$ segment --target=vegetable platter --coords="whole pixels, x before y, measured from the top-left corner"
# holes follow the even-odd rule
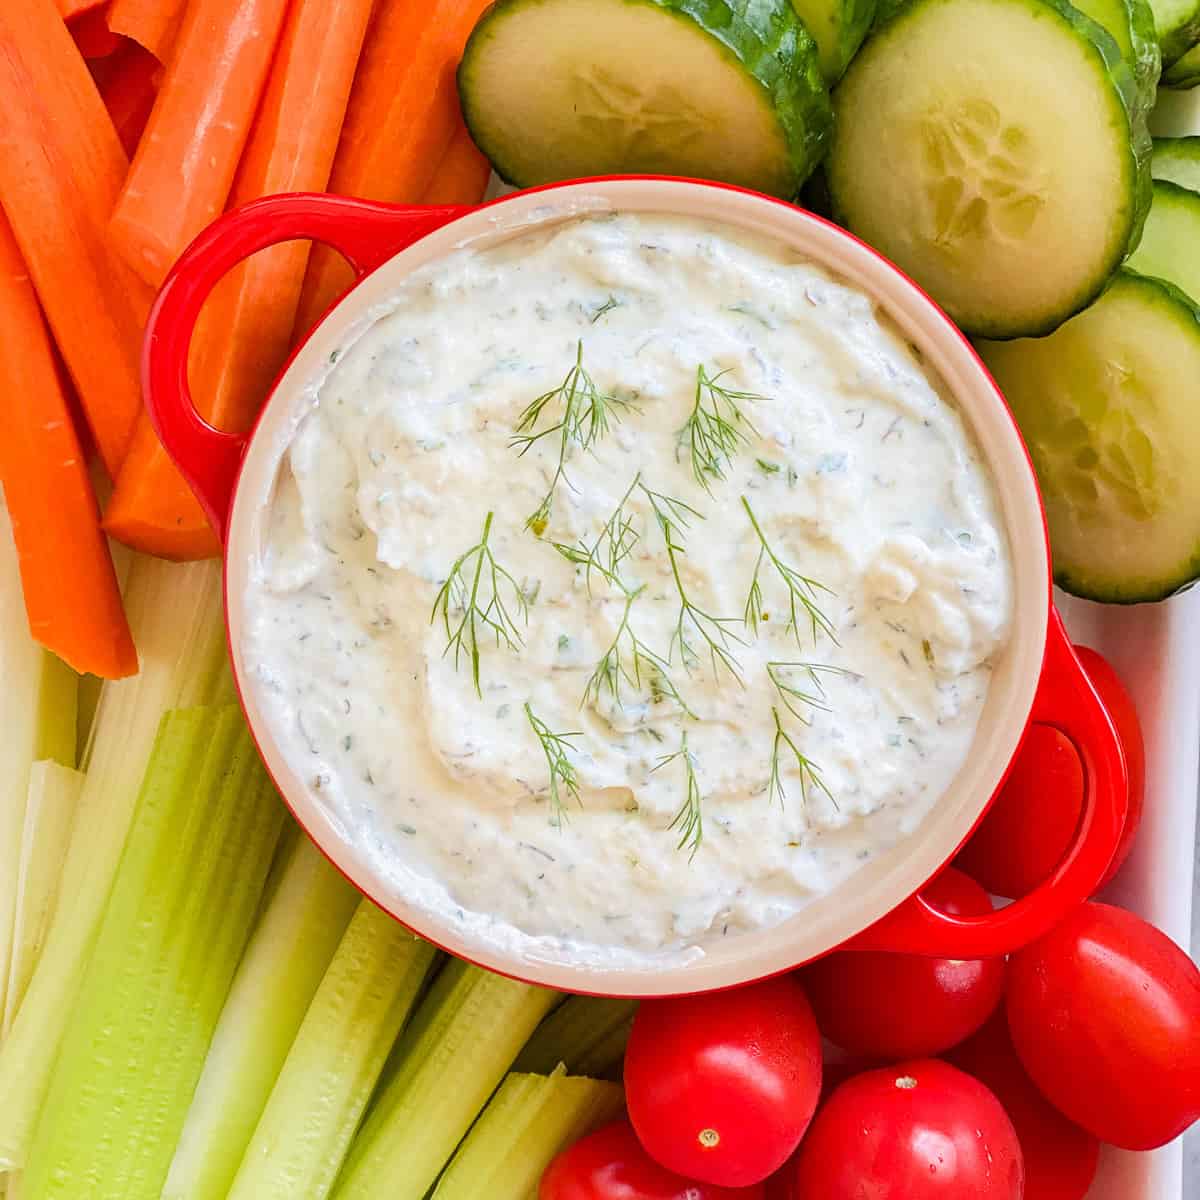
[[[1183,1200],[1181,1135],[1200,1120],[1200,972],[1189,950],[1200,730],[1200,424],[1200,0],[0,0],[0,1200],[858,1200]],[[330,846],[316,820],[377,866],[391,893]],[[488,187],[536,188],[480,210]],[[759,969],[719,976],[740,953]]]

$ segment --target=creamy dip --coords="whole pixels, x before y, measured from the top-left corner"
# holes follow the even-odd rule
[[[405,897],[433,908],[464,934],[528,954],[627,964],[781,922],[917,829],[966,757],[1011,616],[1011,565],[991,482],[962,420],[918,357],[865,296],[784,247],[725,226],[672,217],[625,214],[577,218],[476,251],[466,249],[408,276],[384,313],[334,358],[281,462],[247,601],[246,661],[253,665],[259,702],[282,749],[343,829]]]

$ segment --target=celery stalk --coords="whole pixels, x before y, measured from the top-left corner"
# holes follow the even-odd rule
[[[360,895],[329,863],[304,835],[291,837],[268,884],[268,895],[224,1007],[162,1193],[163,1200],[225,1200],[244,1153],[311,1003],[357,906]]]
[[[227,706],[172,711],[163,719],[108,902],[35,1127],[24,1176],[25,1200],[158,1200],[216,1024],[254,920],[283,820],[283,809],[260,762],[239,709]]]
[[[0,691],[0,848],[0,1019],[9,1007],[8,996],[21,849],[31,766],[37,759],[52,759],[68,766],[75,766],[74,728],[77,676],[52,654],[38,646],[30,636],[20,580],[17,555],[6,508],[0,502],[0,666],[5,686]],[[8,1094],[0,1081],[0,1096]]]
[[[510,1072],[464,1141],[436,1186],[432,1200],[535,1200],[541,1175],[558,1152],[601,1125],[615,1118],[623,1109],[623,1093],[619,1084],[569,1076],[559,1067],[550,1076]]]
[[[365,899],[359,905],[309,1009],[228,1194],[228,1200],[324,1200],[332,1188],[391,1047],[412,1008],[437,952]]]
[[[558,999],[558,993],[496,976],[460,961],[451,961],[439,974],[398,1046],[396,1072],[382,1090],[353,1145],[344,1172],[334,1192],[337,1200],[422,1200],[535,1027]]]
[[[637,1001],[573,995],[549,1015],[536,1030],[514,1064],[514,1071],[547,1075],[561,1063],[572,1073],[604,1079],[619,1070],[637,1006]]]
[[[140,674],[132,678],[104,683],[87,756],[85,780],[60,889],[61,900],[22,1005],[0,1052],[0,1171],[24,1166],[33,1128],[114,877],[142,777],[163,713],[170,708],[206,702],[222,684],[224,632],[220,599],[220,563],[177,564],[141,557],[135,560],[125,592],[126,606],[139,654]]]
[[[10,976],[2,1029],[7,1031],[23,996],[47,931],[58,893],[58,883],[70,838],[72,825],[84,778],[82,773],[51,759],[33,763],[30,771],[27,804],[20,852]]]

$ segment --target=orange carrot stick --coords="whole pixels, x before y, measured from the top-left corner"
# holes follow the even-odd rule
[[[460,119],[454,73],[468,34],[489,0],[380,0],[352,94],[341,142],[330,181],[331,192],[383,201],[416,203],[422,197]],[[295,332],[303,335],[351,281],[350,270],[340,256],[324,247],[315,247],[312,254]]]
[[[70,20],[104,4],[106,0],[57,0],[56,7],[64,20]]]
[[[108,27],[108,8],[100,7],[89,10],[70,20],[68,24],[74,41],[85,59],[92,60],[105,58],[116,52],[123,43],[123,39]]]
[[[422,204],[433,206],[475,204],[480,202],[486,192],[491,172],[491,165],[472,140],[466,127],[461,122],[421,200]]]
[[[325,189],[371,8],[371,0],[295,0],[287,21],[265,94],[230,197],[234,206],[274,192]],[[289,350],[291,331],[308,258],[308,243],[293,242],[263,251],[229,274],[213,292],[198,328],[191,369],[196,404],[203,415],[216,426],[241,431],[252,422]],[[177,559],[209,556],[218,552],[217,542],[199,506],[143,419],[105,515],[105,528],[115,537],[149,553]]]
[[[107,245],[104,224],[127,171],[127,159],[99,93],[52,0],[4,0],[0,5],[0,196],[49,323],[76,388],[103,463],[114,480],[127,449],[141,405],[139,367],[141,334],[152,296]]]
[[[111,69],[97,75],[100,92],[126,153],[132,155],[136,148],[154,103],[163,68],[155,57],[136,43],[128,43],[115,55]]]
[[[110,679],[136,673],[137,659],[106,539],[100,529],[98,507],[41,311],[10,227],[0,212],[0,328],[11,351],[0,356],[0,475],[13,527],[28,618],[32,636],[78,671]]]
[[[110,30],[134,41],[155,56],[162,64],[168,60],[182,20],[186,0],[112,0],[107,22]]]
[[[286,0],[192,0],[188,7],[157,98],[110,223],[112,242],[128,263],[148,282],[159,285],[179,253],[224,208],[266,78],[287,5]]]

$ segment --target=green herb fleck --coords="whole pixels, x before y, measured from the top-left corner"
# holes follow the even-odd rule
[[[524,592],[511,574],[496,562],[489,545],[494,513],[489,511],[485,518],[480,540],[456,559],[436,596],[430,618],[431,624],[440,616],[447,636],[446,655],[453,647],[456,670],[463,655],[469,658],[476,692],[481,698],[480,667],[480,636],[489,632],[494,636],[496,645],[516,649],[523,640],[504,598],[504,592],[507,587],[523,620],[528,621],[528,603]],[[451,614],[459,617],[456,625],[452,625]]]
[[[575,750],[570,741],[583,735],[579,732],[555,733],[533,712],[530,702],[525,702],[524,709],[530,725],[541,746],[546,759],[549,775],[548,792],[553,812],[552,823],[560,830],[565,817],[563,790],[577,804],[582,807],[576,770],[567,756],[569,752]]]
[[[925,661],[932,668],[935,664],[935,659],[933,649],[931,643],[928,639],[922,639],[922,650]]]
[[[653,769],[657,771],[677,760],[681,759],[684,765],[686,790],[684,799],[667,829],[679,831],[680,836],[676,849],[690,848],[689,860],[694,859],[703,839],[702,797],[696,773],[696,760],[688,745],[687,731],[683,731],[680,748],[674,753],[661,757]]]
[[[814,643],[821,631],[836,643],[838,639],[833,625],[820,606],[821,594],[833,596],[832,590],[815,580],[804,575],[780,559],[770,544],[747,498],[743,494],[741,501],[758,539],[760,547],[743,614],[743,622],[756,636],[763,605],[762,592],[759,577],[764,563],[769,562],[788,589],[789,597],[789,620],[786,628],[794,634],[798,646],[801,642],[799,614],[801,609],[806,614]]]
[[[688,447],[693,473],[698,483],[711,495],[713,479],[725,479],[725,470],[740,446],[748,442],[750,433],[758,437],[758,431],[740,407],[740,403],[764,401],[765,397],[752,393],[727,389],[717,383],[727,371],[710,377],[702,363],[697,369],[697,382],[692,410],[679,435],[679,443]]]
[[[622,306],[622,302],[618,300],[610,294],[606,302],[596,308],[590,317],[590,323],[594,324],[609,311]]]
[[[755,461],[760,470],[766,474],[770,475],[779,473],[782,469],[779,464],[760,458],[756,458]]]

